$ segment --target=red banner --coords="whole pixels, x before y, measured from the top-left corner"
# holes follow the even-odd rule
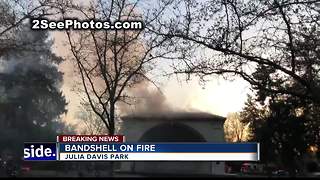
[[[84,142],[88,143],[89,142],[118,142],[120,143],[125,141],[125,137],[122,135],[58,135],[57,138],[57,142]]]

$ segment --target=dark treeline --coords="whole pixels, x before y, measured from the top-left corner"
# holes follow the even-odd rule
[[[60,89],[63,82],[63,73],[58,70],[58,65],[63,59],[55,55],[52,51],[52,46],[53,42],[49,36],[49,32],[43,31],[31,31],[28,22],[24,21],[19,22],[19,18],[23,19],[26,15],[15,12],[19,8],[10,4],[14,2],[0,1],[0,8],[1,19],[0,24],[1,29],[0,44],[0,107],[0,149],[1,167],[12,165],[18,168],[23,158],[23,143],[35,141],[41,142],[56,141],[56,135],[65,132],[72,132],[71,128],[61,121],[61,115],[66,112],[66,101]]]

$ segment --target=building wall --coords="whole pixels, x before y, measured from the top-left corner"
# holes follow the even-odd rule
[[[211,122],[207,122],[199,121],[201,122],[191,121],[185,121],[181,122],[173,121],[168,122],[151,120],[153,121],[141,120],[133,120],[131,121],[127,120],[129,121],[124,121],[120,130],[119,133],[125,135],[127,143],[128,142],[138,142],[139,140],[143,135],[143,134],[153,127],[163,123],[182,123],[194,129],[200,133],[206,140],[208,142],[225,142],[224,138],[223,123],[225,123],[221,121]]]
[[[167,123],[171,124],[180,123],[187,126],[192,128],[199,133],[208,142],[225,142],[224,137],[223,125],[224,121],[199,121],[195,120],[191,121],[176,121],[172,120],[168,121],[160,120],[135,120],[131,119],[129,122],[129,120],[123,121],[123,123],[119,134],[123,134],[126,138],[126,142],[138,142],[141,138],[148,130],[161,124]],[[209,161],[201,162],[192,161],[188,162],[180,162],[174,161],[176,162],[121,162],[121,171],[132,172],[134,173],[169,174],[223,174],[225,165],[224,162],[213,162]]]

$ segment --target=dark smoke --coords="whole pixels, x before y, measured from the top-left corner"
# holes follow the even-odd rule
[[[166,99],[165,95],[161,91],[160,89],[154,87],[150,82],[144,81],[129,90],[130,95],[134,97],[135,101],[129,105],[122,102],[119,107],[120,111],[120,115],[124,117],[137,117],[150,119],[151,118],[164,118],[162,119],[171,118],[180,118],[184,119],[193,118],[212,118],[212,114],[200,111],[196,109],[188,109],[188,110],[171,106]]]
[[[162,112],[171,111],[170,105],[166,102],[166,99],[164,95],[160,90],[150,85],[152,84],[146,81],[143,81],[132,88],[128,90],[128,94],[133,97],[133,101],[129,103],[130,105],[123,103],[120,104],[119,109],[121,113],[121,115],[131,114],[152,113],[157,113]]]

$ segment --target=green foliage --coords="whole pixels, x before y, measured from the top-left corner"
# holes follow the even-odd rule
[[[311,145],[319,147],[319,135],[320,129],[319,114],[319,106],[308,101],[291,96],[280,96],[274,97],[274,94],[269,94],[269,98],[264,105],[259,101],[250,97],[244,109],[241,113],[242,118],[251,124],[251,128],[254,135],[252,141],[261,142],[261,160],[264,162],[274,162],[281,166],[288,168],[292,173],[296,169],[301,168],[302,160],[308,149]]]
[[[65,98],[60,89],[63,74],[59,71],[57,66],[61,59],[51,52],[52,41],[50,41],[48,32],[44,32],[28,31],[28,23],[19,27],[25,31],[14,35],[17,42],[13,42],[13,44],[20,42],[26,43],[30,42],[29,46],[25,46],[22,50],[12,49],[6,52],[6,55],[1,57],[0,86],[0,91],[1,95],[0,102],[0,124],[1,128],[0,135],[0,155],[10,154],[17,158],[22,156],[23,142],[30,141],[55,141],[56,134],[66,130],[66,125],[61,121],[60,116],[67,111],[65,108],[67,104]]]

